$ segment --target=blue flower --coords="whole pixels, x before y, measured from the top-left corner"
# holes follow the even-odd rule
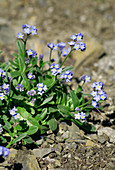
[[[64,49],[60,52],[62,52],[62,56],[67,56],[69,52],[67,51],[69,50]]]
[[[81,41],[83,38],[83,34],[79,33],[77,35],[77,41]]]
[[[97,102],[93,100],[91,103],[91,105],[95,108],[97,108],[98,107],[98,103]]]
[[[33,35],[37,34],[37,30],[35,26],[31,26],[31,30],[30,31],[32,35]]]
[[[9,149],[2,146],[0,146],[0,156],[4,155],[2,156],[7,157],[8,157],[9,153],[10,153]]]
[[[61,50],[66,47],[66,43],[62,42],[58,43],[57,45],[60,49]]]
[[[80,119],[85,120],[86,118],[86,113],[82,112],[80,114]]]
[[[101,95],[96,95],[92,98],[97,102],[101,99],[100,96]]]
[[[3,94],[5,93],[0,93],[0,100],[4,100],[5,95]]]
[[[79,44],[81,51],[87,50],[86,49],[86,44],[82,42],[79,42]]]
[[[19,119],[20,118],[20,114],[18,113],[14,114],[16,115],[12,115],[15,120]]]
[[[95,82],[90,86],[93,88],[95,88],[97,84],[97,82]]]
[[[14,105],[14,109],[13,107],[10,111],[10,113],[12,116],[16,114],[16,110],[17,112],[18,110]]]
[[[31,74],[33,73],[28,73],[27,76],[29,79],[35,79],[35,75]]]
[[[105,94],[105,92],[101,90],[97,92],[99,93],[97,94],[101,95]]]
[[[23,24],[22,27],[22,29],[26,28],[30,28],[31,26],[27,24]]]
[[[75,42],[73,41],[71,41],[67,43],[71,46],[74,46],[75,44]]]
[[[90,93],[93,97],[97,95],[97,91],[93,91]]]
[[[71,36],[71,39],[75,41],[77,38],[77,34],[75,34]]]
[[[90,78],[91,79],[89,76],[85,75],[85,82],[90,82]]]
[[[55,46],[56,45],[52,43],[48,43],[47,46],[53,50]]]
[[[17,34],[17,38],[19,39],[23,39],[24,35],[25,34],[22,34],[21,32]]]
[[[25,34],[30,34],[31,32],[30,28],[24,28],[23,31]]]
[[[73,47],[73,49],[78,50],[80,49],[80,45],[79,44],[75,44]]]
[[[107,99],[107,95],[105,94],[101,94],[100,97],[101,100],[106,100]]]
[[[5,78],[6,76],[6,72],[0,68],[0,77]]]
[[[78,114],[74,114],[75,118],[76,119],[80,119],[80,113],[76,113]]]
[[[32,56],[33,54],[33,50],[29,49],[27,50],[26,51],[26,52],[28,56]]]
[[[100,83],[98,81],[95,87],[95,90],[99,90],[100,91],[103,87],[104,86]]]
[[[4,83],[2,86],[3,89],[5,90],[9,90],[10,89],[9,84]]]

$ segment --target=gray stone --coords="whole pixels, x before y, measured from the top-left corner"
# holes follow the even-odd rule
[[[51,153],[52,152],[54,152],[54,149],[52,148],[42,148],[38,149],[34,149],[33,148],[32,153],[36,156],[34,157],[41,158]]]
[[[101,135],[106,134],[109,138],[111,143],[115,143],[115,129],[113,129],[109,127],[105,127],[98,130],[98,135]]]
[[[14,30],[14,29],[6,25],[2,25],[1,27],[0,25],[0,46],[9,45],[15,43],[16,37]]]
[[[69,137],[72,139],[76,138],[79,139],[81,138],[80,135],[81,137],[80,132],[80,131],[79,127],[72,122],[72,125],[68,127],[69,133]]]
[[[107,142],[109,138],[107,138],[109,137],[105,134],[98,136],[98,141],[103,144]]]
[[[60,144],[55,144],[54,148],[55,152],[59,155],[61,154],[63,148],[62,147]]]

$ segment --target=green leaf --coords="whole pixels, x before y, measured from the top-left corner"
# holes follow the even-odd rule
[[[31,135],[35,134],[38,130],[38,127],[34,126],[30,126],[27,132],[27,135]]]
[[[19,96],[16,95],[12,97],[13,99],[20,100],[24,100],[24,96],[19,95]]]
[[[17,47],[19,55],[23,57],[24,59],[25,55],[25,51],[24,44],[21,42],[23,41],[17,40]]]
[[[77,93],[81,92],[82,90],[82,86],[78,85],[76,92]]]
[[[0,140],[3,142],[0,143],[6,143],[8,141],[2,136],[0,136]]]
[[[57,128],[57,123],[55,119],[53,118],[48,121],[49,128],[53,131],[55,131]]]
[[[53,84],[55,80],[56,79],[52,78],[52,76],[46,75],[45,77],[45,81],[42,83],[48,86],[46,87],[50,87],[52,83]]]
[[[78,105],[79,107],[79,100],[77,96],[74,92],[74,91],[71,90],[70,92],[70,96],[71,96],[74,107],[75,109]]]
[[[0,106],[4,105],[3,104],[1,99],[0,102]]]
[[[66,71],[67,70],[74,70],[74,67],[72,66],[68,66],[64,68],[62,72]]]
[[[68,117],[70,112],[69,109],[69,107],[61,105],[59,105],[57,106],[59,111],[63,117]]]
[[[26,111],[26,109],[21,107],[17,107],[18,111],[23,118],[23,119],[27,121],[27,124],[29,122],[28,126],[29,124],[30,126],[30,124],[38,127],[39,129],[40,127],[40,126],[38,122],[35,118],[32,117],[30,113]]]
[[[51,107],[49,107],[49,112],[52,113],[57,112],[57,108]]]
[[[13,71],[12,73],[11,71],[11,77],[13,78],[18,77],[22,74],[18,71]]]
[[[45,99],[41,105],[38,106],[40,107],[44,105],[53,99],[53,96],[49,96],[49,97]]]
[[[29,136],[27,136],[24,138],[23,139],[25,146],[26,144],[30,144],[34,142],[33,141],[31,137]]]
[[[26,76],[25,74],[22,74],[23,79],[21,83],[22,84],[23,84],[25,89],[28,89],[29,87],[29,81]]]
[[[10,64],[14,66],[15,67],[19,67],[17,66],[19,65],[14,62],[10,60],[9,63],[12,63]]]
[[[12,145],[13,144],[19,141],[27,136],[27,133],[22,133],[24,134],[21,134],[16,138],[12,141]]]

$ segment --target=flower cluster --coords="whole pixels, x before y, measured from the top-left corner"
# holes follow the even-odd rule
[[[16,112],[19,110],[14,106],[10,111],[10,113],[14,118],[16,120],[20,118],[20,114]]]
[[[96,108],[98,107],[99,103],[97,103],[101,100],[106,100],[107,98],[107,96],[103,90],[102,90],[104,85],[103,84],[102,82],[95,82],[90,86],[94,89],[93,90],[90,94],[94,97],[93,98],[91,105]]]
[[[60,68],[58,64],[53,63],[53,64],[50,65],[51,71],[54,76],[55,76],[59,73],[61,73],[62,69],[63,68]]]
[[[8,148],[1,146],[0,147],[0,156],[4,155],[2,156],[7,157],[8,157],[8,156],[10,152]]]
[[[28,79],[35,79],[35,75],[31,74],[33,73],[28,73],[27,75]]]
[[[24,85],[20,84],[17,84],[16,89],[17,90],[22,91],[20,92],[24,91]]]
[[[3,129],[1,123],[0,126],[0,133],[2,133]]]
[[[67,81],[65,82],[70,82],[72,77],[73,77],[73,72],[72,72],[69,70],[65,71],[65,72],[61,74],[60,78],[64,79],[63,78]]]
[[[47,86],[45,85],[42,84],[44,83],[39,83],[37,84],[38,90],[37,88],[38,92],[37,94],[41,95],[47,90]]]
[[[37,34],[37,30],[35,26],[31,26],[27,24],[23,24],[22,29],[23,29],[23,33],[20,32],[20,33],[17,34],[17,37],[18,39],[23,39],[24,36],[24,34],[30,35],[31,33],[33,35]],[[23,33],[25,33],[23,34]]]
[[[27,91],[27,93],[29,96],[33,96],[36,95],[36,91],[34,90],[29,90],[31,91]]]
[[[30,49],[26,50],[26,52],[28,57],[32,56],[34,59],[37,55],[37,52]]]
[[[82,42],[83,38],[83,35],[80,33],[76,34],[75,34],[71,36],[71,38],[73,41],[68,42],[69,45],[73,47],[73,49],[78,50],[79,48],[82,52],[83,51],[86,49],[86,44]]]
[[[5,78],[6,76],[6,72],[0,68],[0,77]]]
[[[75,115],[75,119],[81,119],[83,122],[86,118],[86,113],[82,112],[78,113],[75,113],[74,117]]]

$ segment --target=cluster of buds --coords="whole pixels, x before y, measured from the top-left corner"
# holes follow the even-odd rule
[[[24,85],[20,84],[17,84],[16,89],[17,90],[22,91],[20,92],[24,91]]]

